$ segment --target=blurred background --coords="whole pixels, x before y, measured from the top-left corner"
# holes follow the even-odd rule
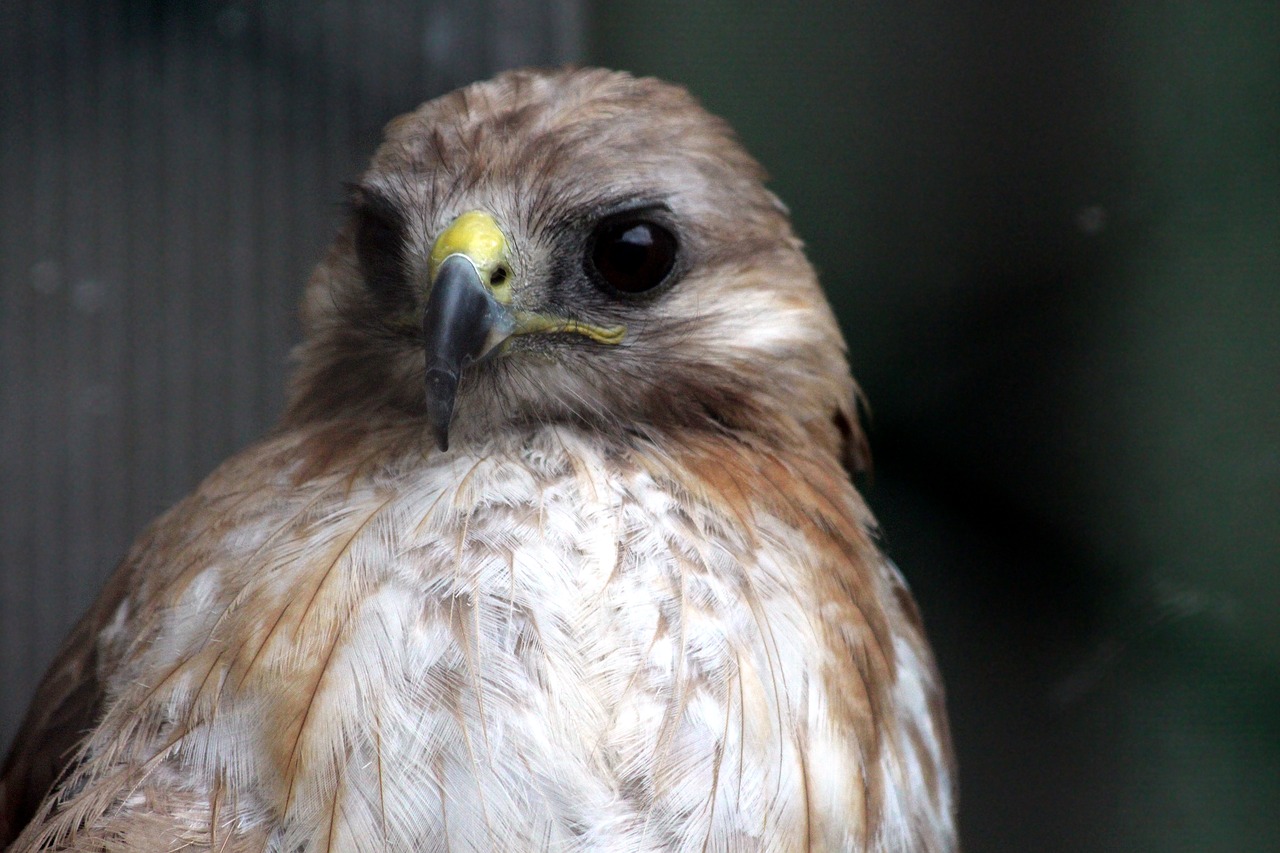
[[[1280,10],[1279,3],[663,2],[565,0],[246,2],[0,0],[0,626],[0,744],[7,743],[52,652],[141,527],[232,452],[263,434],[279,411],[300,286],[339,222],[343,183],[361,170],[386,120],[437,94],[509,66],[574,62],[606,65],[679,81],[735,126],[789,205],[845,327],[854,370],[871,402],[875,478],[865,485],[888,547],[917,592],[947,683],[961,770],[961,826],[968,851],[1267,851],[1280,849]]]

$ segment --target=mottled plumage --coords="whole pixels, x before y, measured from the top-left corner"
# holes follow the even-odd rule
[[[728,130],[676,87],[607,71],[515,72],[435,100],[389,124],[386,141],[353,190],[352,216],[310,281],[289,409],[274,435],[228,461],[138,541],[47,676],[0,779],[0,844],[22,830],[13,849],[274,851],[317,850],[954,850],[954,783],[941,688],[911,595],[872,541],[873,521],[847,473],[863,456],[854,391],[838,329],[782,208]],[[437,340],[456,315],[438,304],[453,281],[503,332],[463,352]],[[458,390],[423,390],[436,365],[461,364]],[[451,224],[476,211],[475,232]]]

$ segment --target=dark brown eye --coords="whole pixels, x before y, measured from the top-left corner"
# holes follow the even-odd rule
[[[388,304],[412,300],[412,291],[405,263],[405,223],[400,210],[388,200],[369,192],[360,192],[353,204],[356,221],[355,244],[359,264],[367,287],[378,298]]]
[[[639,219],[626,219],[606,222],[597,227],[591,246],[589,262],[598,277],[609,288],[625,294],[639,294],[655,288],[667,278],[675,264],[678,245],[675,236],[667,229],[650,221]]]

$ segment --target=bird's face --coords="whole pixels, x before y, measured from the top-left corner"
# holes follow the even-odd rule
[[[838,329],[778,200],[762,186],[762,173],[721,122],[707,114],[679,87],[603,71],[514,72],[431,102],[389,124],[385,142],[352,192],[352,218],[313,277],[304,311],[307,330],[289,416],[295,420],[392,413],[417,417],[439,446],[484,440],[496,430],[559,420],[619,433],[659,433],[673,425],[797,436],[796,429],[837,449],[854,428],[853,390]]]

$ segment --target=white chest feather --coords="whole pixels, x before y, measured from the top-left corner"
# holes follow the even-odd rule
[[[943,762],[906,736],[869,762],[830,721],[822,600],[804,579],[810,545],[799,532],[768,515],[744,517],[646,467],[615,465],[569,434],[556,435],[556,449],[483,457],[440,457],[432,464],[288,492],[251,520],[193,547],[203,568],[170,571],[169,603],[150,627],[147,647],[126,655],[115,708],[133,711],[101,731],[99,752],[121,762],[149,754],[189,790],[213,836],[259,828],[273,850],[731,850],[848,849],[867,835],[865,786],[881,789],[884,811],[906,827],[924,784],[918,761]],[[927,664],[902,645],[895,699],[919,731],[929,736]],[[873,831],[883,849],[908,848],[909,832],[886,824]]]

